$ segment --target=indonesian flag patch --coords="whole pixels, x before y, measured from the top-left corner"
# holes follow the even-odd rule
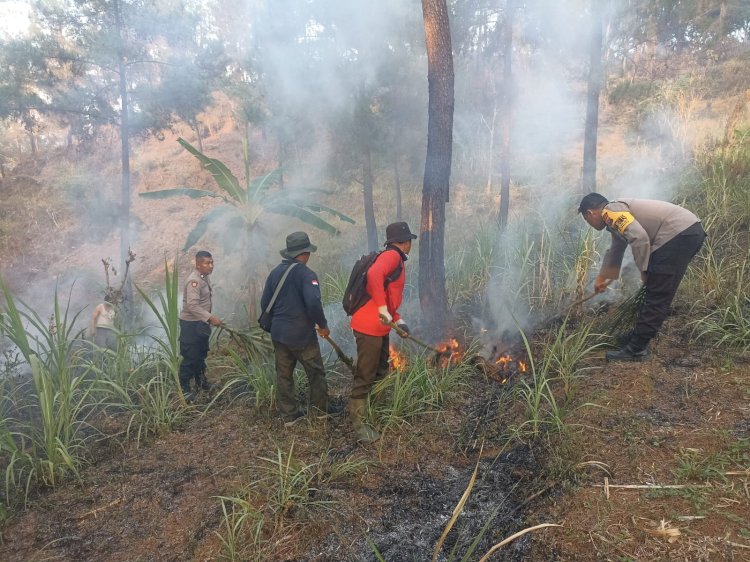
[[[313,279],[311,283],[313,284],[311,285],[317,286],[319,285],[318,281],[315,279]]]

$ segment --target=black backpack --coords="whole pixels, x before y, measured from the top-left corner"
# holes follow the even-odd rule
[[[379,252],[374,251],[366,255],[362,255],[355,263],[352,269],[348,283],[344,292],[342,303],[344,311],[350,316],[367,303],[371,297],[366,290],[368,270],[384,250]],[[385,278],[385,286],[399,278],[403,269],[402,262]]]

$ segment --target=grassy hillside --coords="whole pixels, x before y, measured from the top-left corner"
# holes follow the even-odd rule
[[[137,143],[134,148],[135,281],[157,308],[138,333],[122,335],[118,352],[101,354],[75,336],[104,286],[101,258],[116,257],[118,242],[114,218],[119,180],[115,138],[89,153],[59,153],[19,164],[2,182],[3,330],[0,417],[0,465],[4,472],[1,559],[6,560],[429,560],[437,546],[439,560],[476,560],[505,538],[541,523],[561,526],[531,530],[497,551],[492,560],[739,560],[750,550],[750,427],[747,422],[750,393],[750,276],[750,141],[746,94],[737,87],[724,97],[668,79],[637,96],[612,90],[601,121],[600,190],[617,196],[660,187],[701,216],[710,237],[694,262],[648,363],[625,365],[604,363],[603,352],[622,325],[611,326],[639,284],[628,274],[604,296],[570,307],[591,292],[589,280],[607,243],[574,216],[578,145],[560,156],[566,176],[517,182],[513,187],[513,226],[502,235],[493,226],[497,200],[480,186],[456,182],[449,207],[446,269],[456,355],[436,358],[408,340],[396,340],[391,372],[369,404],[368,418],[385,436],[370,448],[356,445],[347,419],[312,420],[284,429],[275,411],[272,357],[263,336],[243,323],[253,292],[235,282],[248,266],[247,256],[225,255],[215,237],[205,241],[217,254],[215,277],[220,314],[242,329],[243,339],[217,331],[212,342],[209,378],[221,388],[189,407],[174,394],[175,344],[155,325],[176,313],[178,296],[165,296],[164,264],[176,256],[180,276],[190,270],[189,254],[179,253],[187,232],[214,202],[189,199],[149,201],[135,194],[178,185],[213,189],[212,178],[176,142],[179,130]],[[337,238],[309,230],[320,250],[309,263],[319,274],[336,341],[353,354],[353,341],[338,304],[352,258],[365,249],[359,186],[335,185],[325,201],[358,219]],[[203,149],[239,173],[243,169],[242,141],[222,105],[204,118],[212,124]],[[288,231],[304,228],[300,223],[270,218],[262,222],[251,273],[262,282]],[[351,374],[324,344],[332,394],[340,405],[347,401]],[[420,335],[416,258],[409,260],[404,316]],[[384,173],[375,183],[379,226],[392,219],[392,185]],[[407,220],[418,225],[419,181],[409,179],[404,186]],[[251,161],[257,174],[271,169],[274,161],[259,142]],[[465,493],[462,515],[450,522]],[[660,167],[643,164],[657,153]],[[645,119],[645,105],[661,108]],[[304,400],[305,380],[300,374],[298,389]],[[54,285],[62,289],[55,308]],[[532,154],[518,156],[528,166]]]

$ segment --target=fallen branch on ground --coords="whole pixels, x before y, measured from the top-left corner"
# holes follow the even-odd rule
[[[530,527],[522,530],[514,534],[493,546],[478,562],[486,562],[493,553],[500,549],[504,545],[529,532],[539,529],[547,527],[563,527],[559,524],[553,524],[545,523]]]

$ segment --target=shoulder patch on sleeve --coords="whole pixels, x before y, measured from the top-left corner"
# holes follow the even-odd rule
[[[603,219],[608,226],[615,230],[620,234],[624,234],[625,229],[635,220],[633,215],[629,212],[625,211],[617,211],[603,210],[602,215]]]
[[[198,282],[196,281],[192,281],[191,284],[192,287],[194,288],[198,286]]]
[[[317,279],[312,279],[311,283],[313,284],[311,285],[318,286],[319,284]]]

